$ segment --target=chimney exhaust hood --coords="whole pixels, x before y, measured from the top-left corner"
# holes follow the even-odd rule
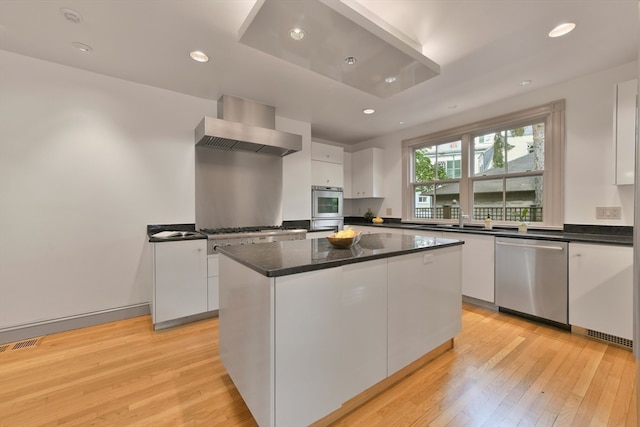
[[[302,150],[302,136],[275,130],[275,111],[274,107],[235,97],[224,95],[218,100],[218,118],[204,117],[195,129],[195,140],[196,146],[241,151],[247,151],[284,157],[283,156]]]

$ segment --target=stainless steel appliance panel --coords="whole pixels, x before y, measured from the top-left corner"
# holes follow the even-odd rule
[[[495,297],[496,305],[519,312],[568,325],[568,243],[562,242],[513,238],[496,238],[495,271]]]
[[[195,212],[196,226],[200,229],[205,228],[236,227],[262,225],[277,225],[282,223],[282,158],[254,153],[225,150],[211,150],[206,148],[196,147],[195,160]]]

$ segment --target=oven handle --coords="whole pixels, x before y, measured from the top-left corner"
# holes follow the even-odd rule
[[[546,249],[550,250],[563,251],[564,249],[563,247],[557,246],[534,245],[524,244],[512,243],[504,242],[496,242],[496,245],[509,246],[526,248],[539,249]]]

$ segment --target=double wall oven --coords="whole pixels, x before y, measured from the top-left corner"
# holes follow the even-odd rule
[[[312,186],[312,212],[311,229],[315,230],[330,229],[341,230],[344,225],[343,205],[344,201],[343,194],[343,189],[339,187]]]

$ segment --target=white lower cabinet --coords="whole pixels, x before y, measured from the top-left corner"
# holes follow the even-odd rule
[[[461,290],[461,251],[459,246],[447,248],[388,259],[388,307],[387,311],[388,321],[388,375],[391,375],[453,336],[461,329],[462,303],[460,296]]]
[[[449,239],[463,240],[465,243],[462,248],[462,295],[492,303],[495,301],[495,284],[494,280],[495,262],[495,238],[491,235],[483,235],[463,233],[448,233],[444,232],[443,237]]]
[[[206,312],[207,308],[207,257],[206,240],[188,240],[184,241],[153,243],[154,249],[153,267],[154,273],[152,304],[152,319],[154,324],[177,319]]]
[[[207,295],[208,293],[207,302],[207,307],[208,311],[219,310],[219,254],[212,254],[207,256]]]
[[[569,324],[630,340],[633,339],[633,247],[580,243],[569,243]]]

